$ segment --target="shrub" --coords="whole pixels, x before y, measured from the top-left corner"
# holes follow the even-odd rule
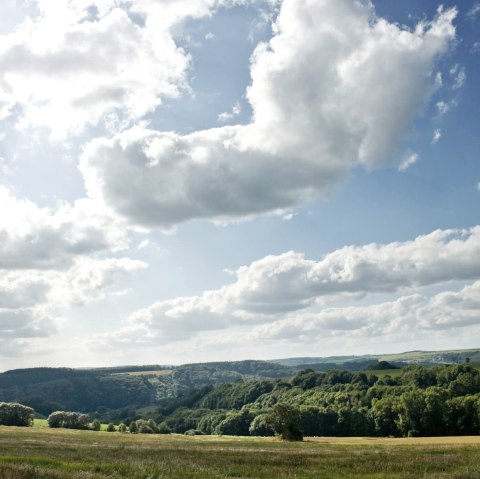
[[[47,419],[49,427],[54,428],[84,429],[88,429],[90,424],[90,419],[88,415],[74,412],[56,411],[49,415]]]
[[[24,426],[28,427],[33,425],[34,414],[35,414],[33,409],[24,405],[16,403],[8,403],[0,402],[0,425],[15,426]]]
[[[158,425],[157,430],[158,434],[170,434],[171,432],[171,430],[169,426],[164,422],[163,422]]]
[[[91,423],[90,428],[91,430],[96,431],[100,431],[101,427],[101,424],[99,420],[97,419],[96,419]]]

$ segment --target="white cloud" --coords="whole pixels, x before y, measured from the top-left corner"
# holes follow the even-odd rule
[[[0,344],[5,340],[10,340],[24,338],[46,337],[57,331],[56,322],[53,318],[40,314],[36,313],[32,310],[26,309],[21,309],[13,311],[0,309]]]
[[[37,274],[20,273],[2,271],[0,282],[0,309],[18,309],[27,308],[47,301],[47,295],[51,287],[50,281],[41,275]]]
[[[439,117],[441,117],[448,113],[451,109],[457,107],[459,102],[455,99],[453,99],[449,101],[440,101],[436,103],[436,107],[438,112]]]
[[[373,328],[367,316],[378,307],[384,314],[374,313],[384,318],[387,313],[394,319],[397,314],[390,303],[373,307],[364,308],[354,307],[350,309],[326,309],[318,315],[313,311],[325,304],[339,298],[350,299],[360,298],[369,293],[391,293],[458,280],[464,281],[480,279],[480,226],[467,230],[438,230],[409,242],[381,245],[371,244],[360,247],[349,246],[332,252],[319,261],[307,260],[303,255],[291,252],[276,256],[269,256],[237,269],[235,281],[217,290],[207,291],[201,295],[160,301],[131,315],[119,331],[102,336],[99,340],[107,342],[126,342],[137,341],[155,344],[189,338],[203,331],[223,329],[231,326],[263,324],[273,324],[288,325],[277,318],[286,316],[292,321],[314,315],[338,327],[343,324],[342,329],[356,323]],[[417,295],[396,301],[398,308],[407,302],[425,303]],[[356,315],[347,315],[347,311],[354,311]],[[439,305],[439,295],[433,304]],[[474,292],[480,291],[480,287],[474,287]],[[298,316],[300,310],[307,311]]]
[[[122,249],[127,245],[125,231],[117,221],[106,215],[89,199],[77,200],[73,206],[64,204],[55,209],[41,208],[28,200],[15,198],[5,187],[0,187],[0,334],[0,349],[4,349],[5,341],[9,342],[8,350],[26,351],[34,347],[39,338],[47,337],[57,332],[60,322],[58,312],[102,298],[111,286],[116,282],[146,268],[146,263],[126,258],[97,259],[95,255]]]
[[[128,277],[147,268],[147,264],[144,262],[127,258],[110,258],[99,260],[88,258],[81,258],[67,271],[61,275],[53,276],[52,287],[48,297],[50,307],[57,307],[61,306],[68,307],[85,304],[104,297],[105,290],[121,279]]]
[[[17,199],[4,187],[0,187],[0,269],[63,268],[71,264],[75,257],[107,250],[119,250],[125,248],[127,244],[125,232],[121,225],[111,217],[103,213],[93,201],[88,199],[77,200],[73,206],[65,204],[54,210],[39,207],[27,199]]]
[[[419,295],[403,296],[393,301],[366,306],[355,306],[325,309],[319,313],[299,314],[289,318],[258,326],[245,335],[245,340],[288,339],[292,341],[309,342],[316,341],[341,333],[345,339],[349,336],[369,338],[383,336],[399,339],[401,337],[408,339],[413,333],[417,339],[431,335],[433,331],[449,330],[472,326],[480,326],[480,280],[457,292],[447,291],[428,298]]]
[[[176,97],[188,88],[187,76],[190,65],[190,56],[174,42],[174,31],[187,17],[199,17],[210,14],[212,9],[227,2],[223,0],[180,0],[172,1],[72,0],[57,2],[50,0],[32,0],[38,11],[38,16],[28,18],[12,33],[0,36],[0,118],[8,117],[18,110],[16,121],[19,128],[46,126],[50,129],[54,138],[61,139],[70,134],[80,133],[87,125],[95,125],[100,122],[125,126],[157,108],[167,98]]]
[[[80,162],[89,196],[106,203],[122,216],[137,224],[166,227],[192,218],[207,218],[224,221],[288,208],[327,192],[356,165],[374,167],[395,162],[400,139],[435,89],[434,60],[447,51],[456,31],[452,24],[457,10],[440,11],[435,21],[419,24],[413,32],[374,16],[373,7],[369,4],[344,0],[309,2],[284,0],[275,25],[275,34],[269,43],[262,43],[256,49],[251,61],[252,82],[246,94],[254,113],[251,123],[196,132],[185,136],[135,127],[114,137],[94,140],[87,146]]]
[[[416,153],[407,153],[398,168],[400,172],[406,171],[409,167],[418,161],[419,155]]]
[[[241,110],[241,106],[237,101],[230,112],[224,112],[218,115],[218,121],[222,122],[226,122],[232,119],[241,114],[242,108]]]
[[[477,16],[480,12],[480,3],[478,2],[476,3],[475,3],[467,13],[467,17],[472,20],[475,20]]]
[[[432,139],[432,143],[437,143],[440,139],[442,135],[441,129],[435,129]]]
[[[0,271],[0,350],[4,350],[5,342],[9,343],[10,354],[26,351],[35,347],[37,338],[45,338],[56,334],[64,321],[57,317],[59,312],[103,298],[110,287],[120,280],[128,277],[146,268],[146,263],[126,258],[113,258],[98,260],[87,258],[78,258],[70,268],[65,271],[48,270]],[[29,342],[21,341],[26,338],[30,338]]]
[[[449,72],[453,82],[452,88],[455,90],[460,89],[464,84],[467,78],[466,72],[464,67],[460,66],[459,64],[455,64],[450,70],[450,72]]]

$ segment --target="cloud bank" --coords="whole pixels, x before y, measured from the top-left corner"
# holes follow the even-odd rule
[[[334,251],[318,261],[304,259],[304,255],[291,252],[276,256],[268,256],[236,270],[236,281],[217,290],[207,291],[199,296],[182,297],[157,302],[130,315],[122,329],[102,337],[104,342],[145,342],[152,345],[194,337],[197,333],[239,326],[255,328],[251,334],[261,337],[288,336],[294,338],[315,330],[357,331],[366,336],[385,334],[392,328],[410,328],[439,329],[480,323],[478,312],[480,303],[480,226],[467,230],[438,230],[410,241],[383,245],[371,244],[360,247],[351,246]],[[334,301],[354,301],[376,293],[398,293],[450,282],[478,280],[459,292],[443,292],[431,298],[414,295],[403,296],[393,301],[373,305],[330,308],[325,305]]]

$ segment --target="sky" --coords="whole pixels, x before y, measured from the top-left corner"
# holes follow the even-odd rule
[[[209,361],[362,354],[480,347],[480,1],[373,0],[3,0],[0,7],[0,370],[41,366],[93,367],[132,364],[175,364]]]

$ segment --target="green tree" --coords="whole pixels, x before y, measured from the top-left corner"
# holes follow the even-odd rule
[[[253,416],[249,410],[243,410],[239,412],[228,413],[224,420],[219,423],[214,432],[221,435],[249,436],[249,426],[253,418]]]
[[[278,403],[273,406],[271,410],[267,415],[267,423],[283,440],[292,441],[303,441],[303,434],[299,427],[299,411],[294,407],[285,403]]]
[[[423,390],[417,389],[418,390],[403,393],[400,397],[398,408],[398,419],[397,424],[402,434],[409,437],[423,435],[425,434],[424,422],[425,400],[425,394]]]
[[[94,431],[100,431],[101,427],[101,423],[98,419],[94,419],[92,423],[91,424],[90,429]]]
[[[32,426],[34,417],[34,410],[31,408],[18,403],[10,403],[0,402],[0,425],[15,426]]]
[[[372,406],[370,410],[370,414],[373,420],[376,434],[380,436],[400,436],[400,430],[398,427],[398,423],[399,415],[398,416],[399,403],[398,398],[391,396],[386,396],[381,399],[374,398],[372,401]]]
[[[270,427],[268,423],[267,414],[261,414],[256,416],[250,424],[249,429],[249,434],[252,436],[262,436],[267,437],[274,436],[275,432],[272,427]]]
[[[132,433],[137,433],[138,431],[138,430],[137,426],[136,421],[131,421],[129,425],[129,432]]]

